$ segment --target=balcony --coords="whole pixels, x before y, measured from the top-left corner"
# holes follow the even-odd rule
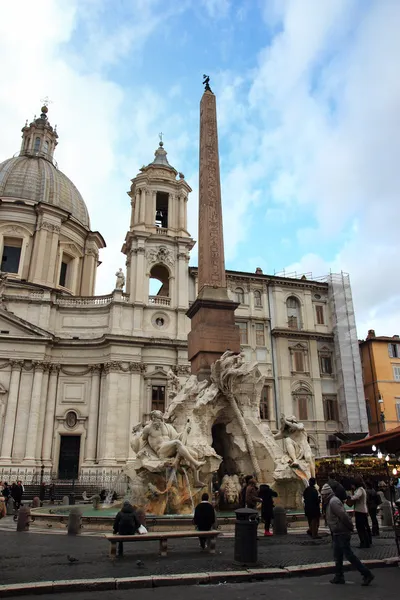
[[[168,235],[168,230],[167,228],[159,227],[157,225],[156,230],[156,234],[159,235]]]
[[[171,298],[163,296],[149,296],[149,304],[155,305],[170,306],[171,300]]]

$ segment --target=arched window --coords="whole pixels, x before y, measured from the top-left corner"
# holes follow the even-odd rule
[[[236,301],[241,304],[244,304],[244,291],[242,288],[238,287],[235,290]]]
[[[29,137],[25,139],[25,150],[29,149],[31,138],[32,137]]]
[[[261,292],[262,291],[256,290],[254,292],[254,303],[255,307],[262,307],[262,303]]]
[[[288,327],[292,329],[301,329],[301,315],[300,304],[297,298],[292,296],[287,299],[286,305],[287,303],[287,309]]]
[[[44,151],[43,149],[44,153],[46,153],[47,155],[49,148],[49,143],[50,142],[46,141],[44,143]]]
[[[153,266],[150,272],[149,287],[149,303],[154,304],[170,305],[169,275],[168,269],[164,265],[158,264]]]
[[[34,146],[34,150],[35,152],[39,152],[40,148],[40,141],[41,143],[40,137],[36,137],[35,140]]]
[[[294,407],[295,413],[299,421],[306,421],[311,419],[311,414],[310,416],[311,408],[311,394],[309,390],[305,387],[301,387],[294,392]]]

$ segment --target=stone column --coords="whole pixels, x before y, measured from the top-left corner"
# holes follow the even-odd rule
[[[7,403],[6,408],[5,420],[0,460],[3,462],[10,461],[11,457],[12,448],[17,407],[18,400],[21,371],[24,362],[19,360],[10,361],[11,367],[11,372]]]
[[[52,444],[54,432],[54,421],[57,397],[58,380],[60,369],[60,365],[56,364],[52,364],[50,371],[48,393],[46,410],[44,427],[42,451],[42,459],[46,466],[51,465],[52,451]]]
[[[136,274],[135,297],[135,301],[143,303],[144,301],[144,294],[148,292],[144,288],[144,284],[146,272],[145,271],[145,246],[138,246],[136,250]]]
[[[179,197],[179,216],[178,221],[179,229],[184,229],[184,196],[181,194]]]
[[[104,370],[106,374],[106,378],[105,393],[103,393],[103,398],[102,410],[105,413],[101,415],[102,421],[102,430],[99,434],[102,438],[102,449],[101,456],[99,461],[101,465],[112,465],[116,463],[115,443],[115,439],[118,434],[118,428],[119,426],[117,418],[118,396],[119,363],[110,362],[104,365]]]
[[[141,224],[144,224],[145,222],[145,214],[146,202],[146,198],[147,194],[146,193],[146,189],[142,189],[141,193],[140,212],[140,218],[139,220]]]
[[[137,225],[139,221],[140,211],[140,198],[141,194],[140,193],[140,189],[137,189],[136,192],[135,198],[135,202],[133,218],[133,225]]]
[[[91,385],[88,421],[88,429],[85,453],[85,463],[93,463],[96,458],[96,444],[98,429],[99,396],[100,388],[100,381],[101,365],[95,365],[90,369],[92,370]]]
[[[42,383],[41,400],[40,405],[39,416],[39,420],[37,432],[37,440],[35,456],[38,459],[40,459],[42,455],[43,439],[44,434],[45,418],[47,409],[49,385],[49,378],[51,366],[50,364],[44,364],[44,373]]]
[[[44,365],[43,363],[37,363],[33,366],[35,367],[32,391],[29,420],[28,425],[27,437],[24,461],[30,461],[34,462],[36,458],[35,454],[40,412],[41,394]]]

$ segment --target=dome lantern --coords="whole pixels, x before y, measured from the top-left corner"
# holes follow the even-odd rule
[[[41,113],[38,118],[34,117],[33,121],[28,126],[27,122],[22,129],[22,140],[20,156],[27,156],[44,158],[50,162],[53,162],[54,151],[57,145],[58,135],[56,129],[52,127],[48,120],[48,107],[46,101],[41,108]]]

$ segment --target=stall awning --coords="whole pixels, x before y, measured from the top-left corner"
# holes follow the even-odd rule
[[[339,451],[342,453],[359,454],[372,454],[372,446],[374,445],[383,453],[396,454],[400,453],[400,425],[399,427],[367,437],[361,440],[355,441],[341,446]]]

